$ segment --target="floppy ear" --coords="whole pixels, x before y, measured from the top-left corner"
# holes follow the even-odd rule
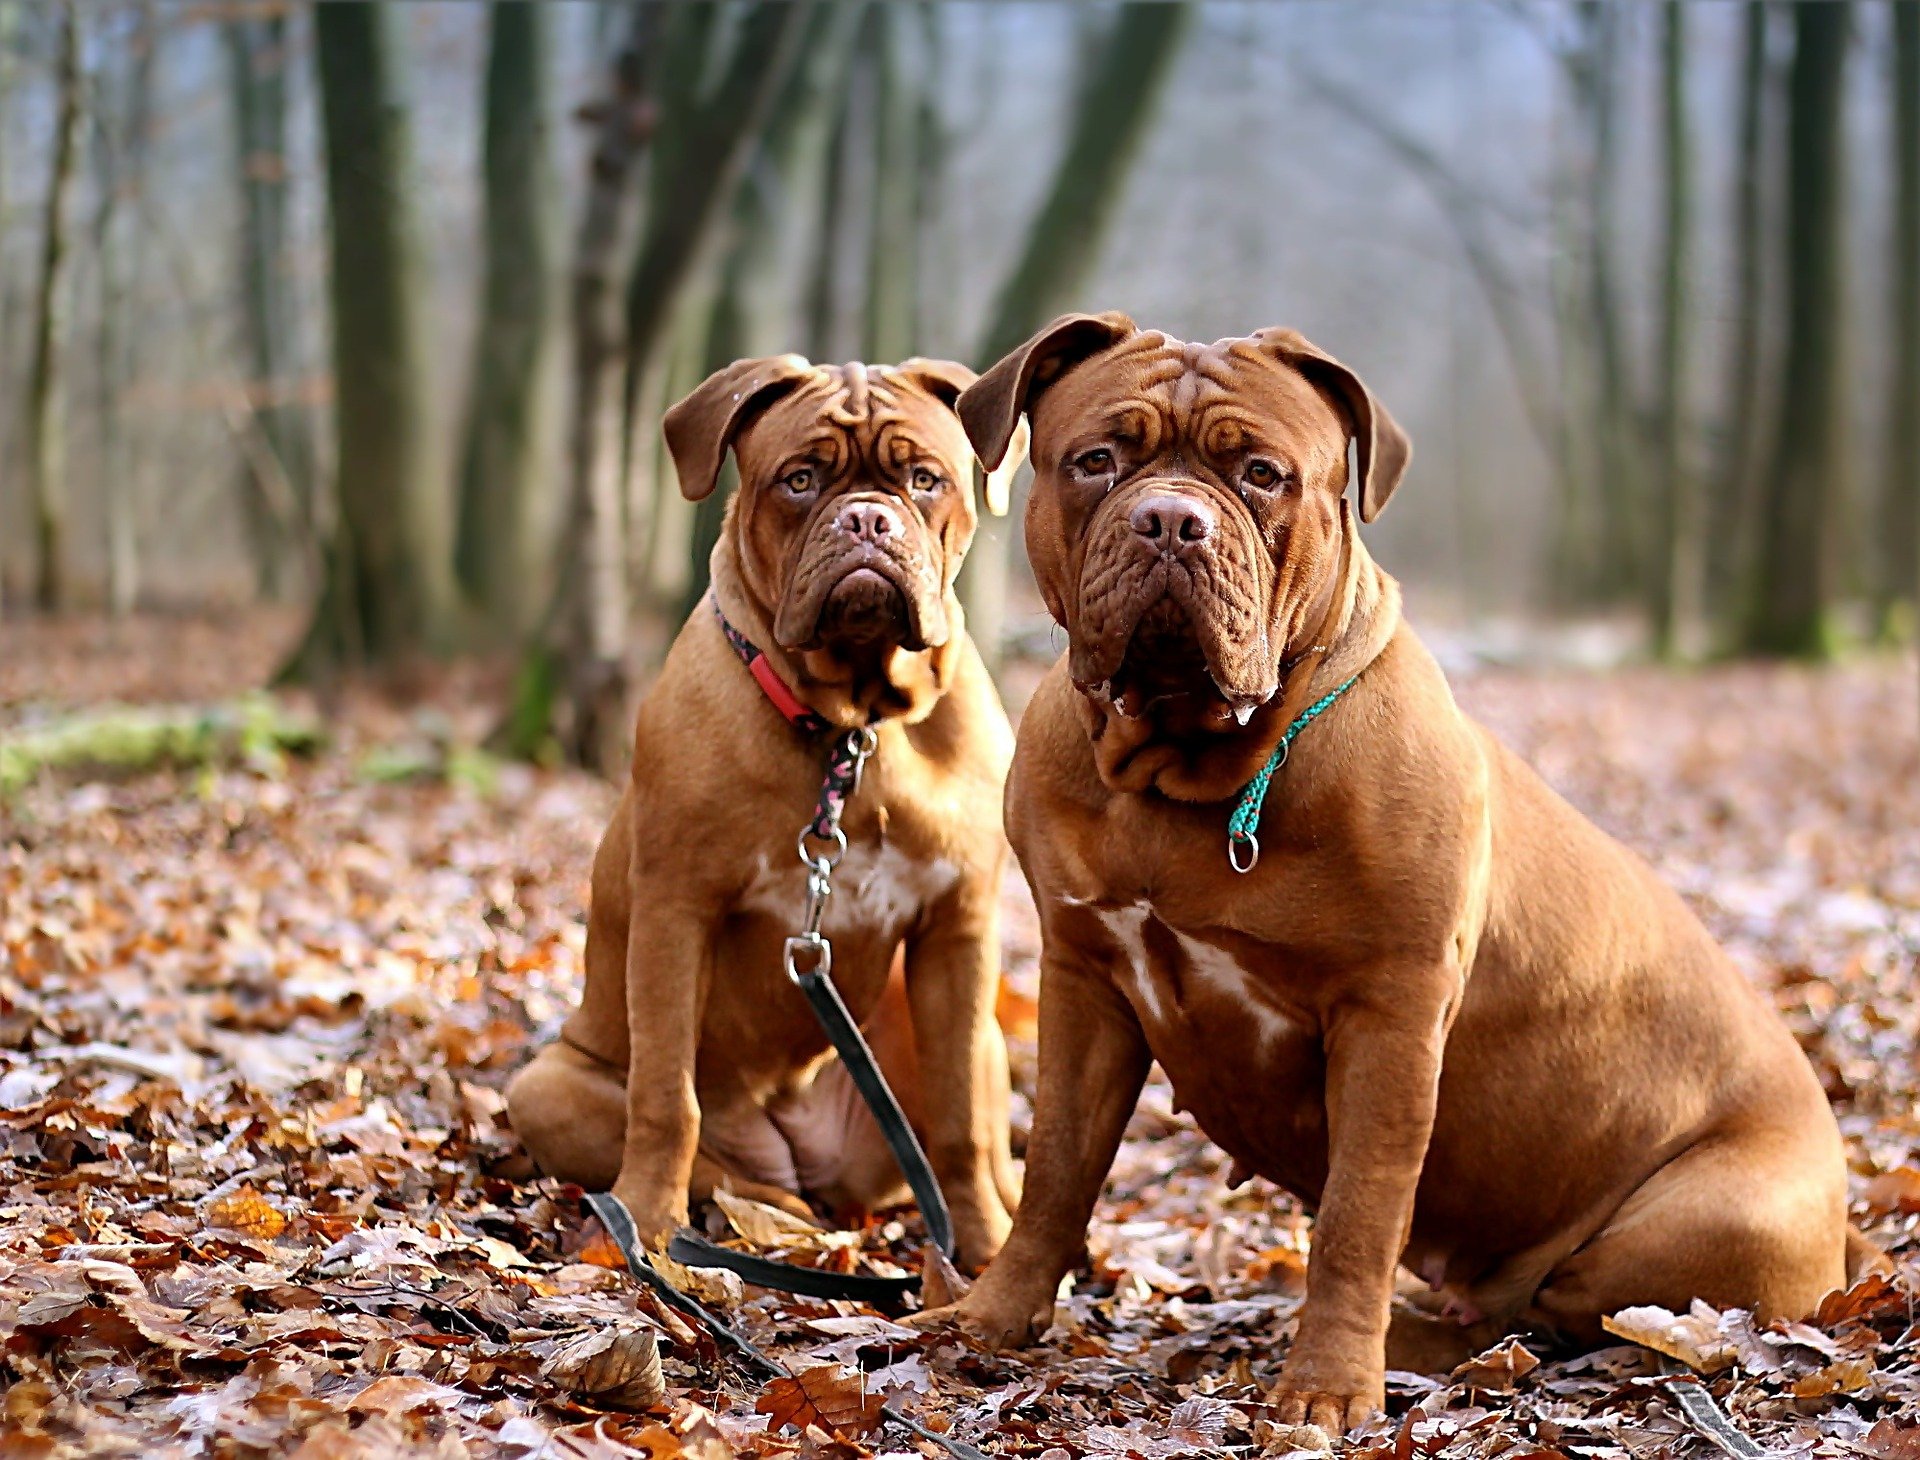
[[[978,377],[970,367],[955,361],[923,357],[912,357],[891,368],[888,373],[903,376],[948,407],[953,409],[959,397]]]
[[[1027,421],[1023,415],[1017,422],[1011,439],[998,466],[987,472],[984,485],[984,497],[987,508],[995,516],[1006,516],[1010,508],[1013,479],[1027,457],[1030,441],[1030,429]]]
[[[1406,472],[1412,453],[1410,439],[1354,371],[1310,343],[1294,330],[1276,328],[1259,331],[1252,338],[1260,348],[1287,363],[1314,382],[1327,388],[1341,403],[1349,419],[1357,466],[1357,498],[1362,522],[1371,523],[1379,515]]]
[[[716,484],[725,455],[750,415],[771,403],[810,375],[814,369],[802,356],[792,354],[737,361],[709,376],[702,384],[666,411],[661,424],[684,497],[697,501],[709,495]]]
[[[1111,347],[1136,332],[1133,320],[1121,312],[1062,315],[991,367],[960,395],[957,410],[977,454],[990,473],[1002,467],[1021,417],[1038,393],[1072,366]]]
[[[912,379],[930,394],[953,409],[964,392],[977,381],[975,373],[965,365],[950,361],[915,357],[896,367],[896,372]],[[1000,463],[984,474],[983,499],[987,510],[996,516],[1005,516],[1009,508],[1013,478],[1026,455],[1027,429],[1022,419]]]

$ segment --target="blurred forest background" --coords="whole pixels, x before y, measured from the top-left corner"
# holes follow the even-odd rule
[[[60,1456],[820,1456],[877,1452],[880,1396],[995,1454],[1249,1456],[1304,1293],[1309,1218],[1274,1189],[1239,1185],[1160,1078],[1149,1085],[1090,1231],[1090,1257],[1048,1347],[996,1358],[765,1293],[733,1309],[747,1331],[860,1405],[804,1437],[634,1282],[571,1188],[526,1174],[499,1090],[579,999],[592,846],[611,812],[635,697],[702,588],[722,501],[684,502],[658,445],[663,405],[735,356],[797,349],[820,360],[945,354],[981,368],[1061,309],[1112,307],[1191,339],[1290,323],[1360,370],[1414,435],[1413,477],[1368,537],[1468,709],[1682,893],[1800,1039],[1847,1135],[1853,1218],[1901,1264],[1791,1326],[1695,1311],[1661,1341],[1561,1362],[1503,1345],[1435,1388],[1394,1387],[1396,1417],[1348,1455],[1602,1457],[1697,1452],[1666,1356],[1690,1353],[1752,1449],[1920,1457],[1920,740],[1914,647],[1920,548],[1920,1],[1332,0],[1195,4],[769,0],[461,4],[0,0],[0,1282],[0,1452]],[[1009,521],[984,523],[961,586],[1012,713],[1058,649]],[[1039,918],[1010,868],[996,1012],[1012,1049],[1015,1150],[1025,1147],[1037,1038]],[[667,1391],[639,1414],[580,1356],[608,1336],[659,1343]],[[697,855],[697,826],[658,829]]]
[[[664,404],[734,356],[796,349],[820,360],[942,354],[982,367],[1062,308],[1115,308],[1189,338],[1290,323],[1361,369],[1416,439],[1416,478],[1375,532],[1376,554],[1410,586],[1414,618],[1500,655],[1552,632],[1563,656],[1827,656],[1845,644],[1910,638],[1920,557],[1920,3],[1859,3],[989,4],[780,0],[466,5],[0,1],[0,599],[5,617],[195,613],[260,605],[287,625],[282,673],[296,679],[467,653],[516,666],[499,691],[503,741],[604,766],[618,759],[631,691],[701,590],[722,500],[685,504],[663,466],[656,425]],[[989,524],[965,573],[970,622],[990,659],[1050,652],[1009,526]]]

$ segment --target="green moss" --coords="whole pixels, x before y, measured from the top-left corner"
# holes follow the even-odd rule
[[[245,765],[271,774],[280,772],[286,755],[310,755],[320,747],[324,736],[315,721],[293,714],[269,696],[255,695],[231,704],[202,708],[140,708],[119,706],[84,712],[0,733],[0,798],[10,798],[44,774],[60,773],[89,777],[125,776],[157,769]]]

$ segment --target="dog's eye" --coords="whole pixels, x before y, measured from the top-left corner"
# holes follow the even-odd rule
[[[917,494],[930,495],[938,491],[943,484],[942,478],[934,471],[924,466],[914,467],[911,474],[910,483],[912,491]]]
[[[805,496],[813,490],[815,483],[815,476],[812,467],[799,467],[782,479],[782,485],[793,496]]]
[[[1247,464],[1243,472],[1243,479],[1246,484],[1260,490],[1271,490],[1282,481],[1282,473],[1271,463],[1264,460],[1256,459]]]
[[[1112,471],[1114,464],[1113,453],[1107,448],[1096,448],[1080,455],[1074,463],[1077,470],[1086,476],[1097,476],[1104,475]]]

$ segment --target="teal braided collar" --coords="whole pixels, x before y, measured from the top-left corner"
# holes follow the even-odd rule
[[[1286,762],[1291,743],[1314,720],[1334,704],[1358,679],[1357,673],[1308,707],[1291,722],[1264,766],[1243,789],[1228,825],[1228,861],[1235,871],[1242,874],[1250,872],[1258,862],[1260,851],[1257,833],[1263,803],[1273,776]]]

